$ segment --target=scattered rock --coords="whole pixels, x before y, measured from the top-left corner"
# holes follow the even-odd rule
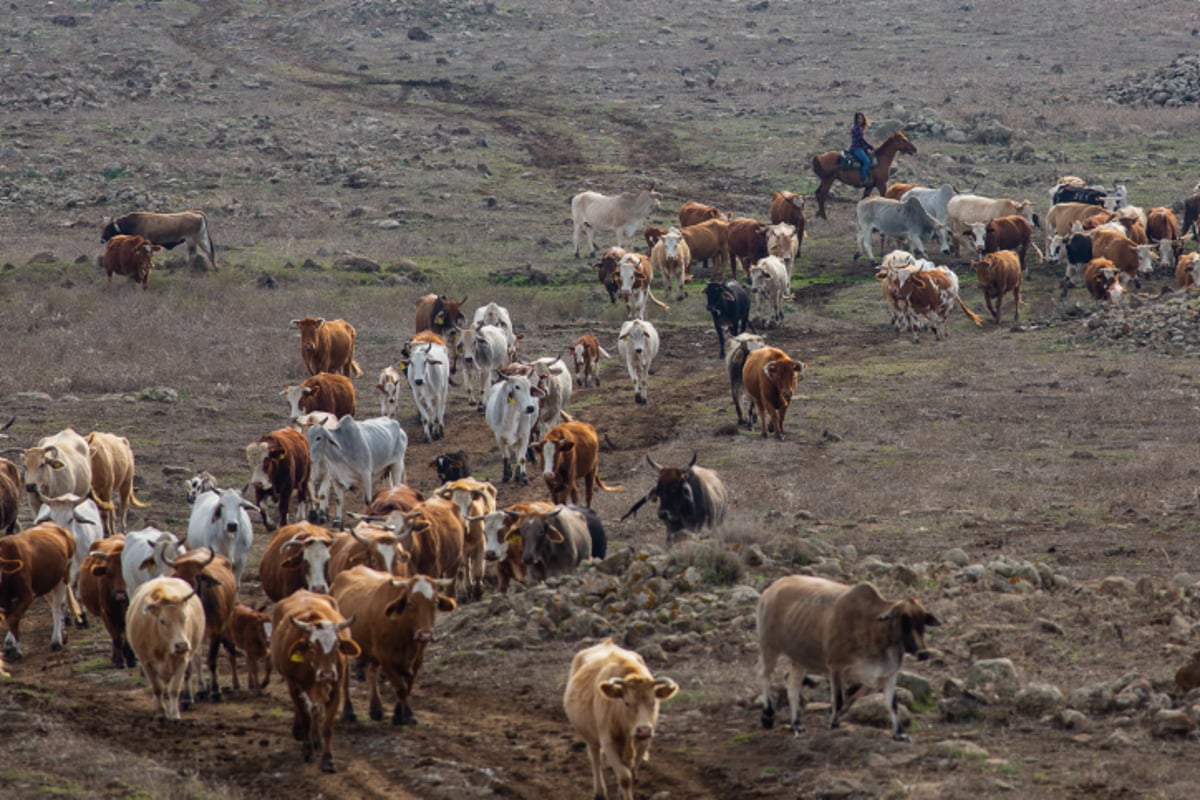
[[[1035,683],[1027,686],[1017,693],[1015,699],[1017,711],[1025,716],[1040,717],[1059,711],[1063,706],[1065,699],[1061,691],[1055,685]]]
[[[1192,733],[1196,727],[1196,722],[1189,714],[1181,710],[1165,709],[1157,712],[1152,716],[1151,734],[1159,738],[1168,738],[1183,737]]]
[[[979,661],[971,665],[964,690],[977,699],[992,704],[1011,701],[1020,689],[1020,683],[1015,666],[1011,660],[1006,658],[997,658]]]
[[[1108,713],[1113,707],[1113,695],[1110,685],[1103,683],[1095,683],[1078,688],[1071,693],[1068,705],[1070,709],[1082,711],[1095,715]]]

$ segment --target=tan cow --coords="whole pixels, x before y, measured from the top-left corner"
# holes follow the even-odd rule
[[[714,206],[687,200],[681,207],[679,211],[680,226],[685,227],[700,224],[708,220],[717,219],[727,222],[731,219],[731,215]]]
[[[32,513],[37,513],[45,498],[73,494],[79,497],[89,497],[92,486],[92,478],[90,452],[87,441],[70,427],[57,433],[39,440],[35,446],[25,450],[23,454],[24,474],[24,486],[28,496]]]
[[[363,372],[354,358],[356,331],[352,325],[343,319],[329,320],[323,318],[306,317],[292,320],[290,326],[299,330],[301,341],[301,356],[311,376],[321,373],[334,373],[346,376],[361,376]]]
[[[685,286],[691,277],[688,272],[691,262],[691,252],[679,229],[672,226],[651,248],[650,257],[652,268],[662,274],[667,297],[679,301],[686,297]]]
[[[983,256],[981,260],[971,262],[971,267],[975,270],[979,286],[984,295],[986,304],[996,323],[999,325],[1004,294],[1012,292],[1014,300],[1014,323],[1020,320],[1020,296],[1022,280],[1022,266],[1020,256],[1016,252],[1009,250],[1001,250]]]
[[[640,655],[617,646],[611,638],[579,652],[574,656],[563,700],[565,712],[576,732],[586,743],[592,769],[594,798],[608,798],[608,792],[602,768],[606,763],[616,776],[622,800],[632,800],[635,771],[639,765],[649,760],[649,749],[657,722],[660,702],[673,696],[679,688],[671,678],[654,678]]]
[[[426,646],[433,641],[436,612],[452,612],[456,607],[454,599],[442,593],[443,583],[423,575],[407,578],[396,578],[361,565],[337,576],[331,591],[342,611],[350,616],[352,637],[362,650],[362,661],[367,670],[370,719],[377,721],[384,719],[378,679],[381,670],[396,691],[397,699],[392,716],[392,725],[411,725],[417,722],[410,704],[411,693],[423,661]],[[355,719],[348,686],[344,686],[344,716],[349,722]]]
[[[248,485],[255,490],[254,504],[258,506],[264,527],[269,532],[279,526],[287,525],[292,495],[296,495],[301,519],[305,516],[310,501],[309,484],[311,467],[307,437],[293,428],[283,428],[268,433],[246,446],[245,452],[250,474]],[[277,503],[279,513],[277,522],[268,517],[265,501],[269,498]]]
[[[485,534],[483,518],[496,510],[496,488],[493,484],[471,478],[463,478],[443,485],[436,491],[436,495],[455,504],[465,523],[464,546],[460,577],[470,599],[482,598],[485,561]]]
[[[134,457],[128,439],[107,433],[95,431],[84,437],[88,444],[92,478],[91,482],[92,496],[102,513],[105,536],[110,536],[118,532],[118,516],[120,532],[126,532],[128,507],[132,505],[138,508],[148,507],[134,496],[133,486],[135,466]]]
[[[174,721],[180,720],[180,698],[189,666],[196,656],[204,635],[205,617],[202,602],[190,584],[175,577],[158,577],[144,583],[131,596],[125,622],[129,643],[150,683],[154,698],[154,717]]]
[[[1175,274],[1178,288],[1185,288],[1189,286],[1194,286],[1198,284],[1197,278],[1200,271],[1200,253],[1188,253],[1181,256],[1176,263]]]
[[[771,347],[762,347],[751,352],[746,356],[743,368],[743,382],[746,392],[753,402],[760,420],[762,438],[767,438],[769,428],[774,431],[776,439],[783,440],[784,421],[798,381],[807,367],[804,362],[792,360],[784,351]]]
[[[798,257],[805,237],[806,220],[804,212],[807,196],[784,191],[773,193],[770,205],[769,216],[773,225],[784,223],[793,226],[796,246],[796,257]]]
[[[896,712],[895,690],[898,675],[906,652],[924,661],[929,655],[925,640],[925,628],[938,626],[941,622],[914,597],[893,601],[883,600],[875,586],[865,582],[849,586],[819,577],[794,575],[778,579],[761,594],[756,613],[763,692],[762,726],[770,728],[775,720],[770,680],[779,657],[785,657],[789,668],[787,688],[793,733],[803,732],[801,687],[806,671],[826,675],[830,681],[832,714],[830,728],[838,728],[841,715],[858,699],[876,688],[884,689],[894,739],[908,741]]]

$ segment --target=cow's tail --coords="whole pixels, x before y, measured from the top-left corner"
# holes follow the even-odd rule
[[[356,360],[352,359],[350,363],[350,368],[352,372],[354,377],[358,377],[364,374],[361,368]]]
[[[114,512],[116,509],[116,505],[101,498],[93,492],[89,492],[89,496],[100,510],[107,512]]]
[[[129,497],[129,501],[131,505],[137,508],[146,508],[150,506],[150,503],[145,503],[139,500],[131,490]]]
[[[1045,264],[1046,257],[1037,245],[1031,241],[1030,245],[1034,250],[1037,254],[1040,260]]]
[[[648,298],[654,303],[661,308],[668,311],[670,307],[666,304],[660,301],[654,296],[652,291],[648,287],[647,292]]]
[[[624,491],[625,489],[624,484],[618,484],[614,486],[610,486],[606,484],[597,476],[595,479],[596,486],[605,491],[613,492]]]
[[[601,358],[607,359],[613,357],[609,353],[605,351],[603,347],[598,346],[598,351]]]
[[[215,247],[208,230],[206,216],[201,211],[201,228],[200,232],[202,241],[204,247],[210,264],[214,272],[217,271],[217,265],[215,259]]]
[[[956,297],[956,301],[965,314],[978,326],[982,326],[982,318],[974,312],[962,301],[961,297]]]
[[[575,421],[573,417],[563,410],[559,410],[559,414],[563,422],[570,423]]]

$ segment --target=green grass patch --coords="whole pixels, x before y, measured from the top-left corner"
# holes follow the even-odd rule
[[[761,734],[757,733],[745,733],[736,735],[729,740],[730,744],[745,745],[754,744],[761,738]]]

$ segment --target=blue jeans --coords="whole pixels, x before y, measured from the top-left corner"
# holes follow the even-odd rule
[[[861,182],[865,185],[868,180],[868,176],[870,168],[870,157],[866,150],[862,148],[857,148],[849,151],[852,154],[860,161]]]

